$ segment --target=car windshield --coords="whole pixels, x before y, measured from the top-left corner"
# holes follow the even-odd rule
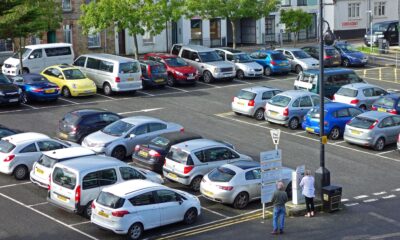
[[[358,90],[342,87],[343,88],[340,88],[336,94],[339,95],[349,97],[356,97],[358,93]]]
[[[119,68],[120,73],[124,74],[127,73],[135,73],[139,72],[139,63],[135,62],[128,62],[124,63],[120,63]]]
[[[190,154],[178,148],[171,148],[166,157],[171,160],[182,164],[186,164],[188,161],[189,156],[190,158]]]
[[[181,58],[166,58],[163,60],[167,63],[166,64],[172,67],[179,67],[188,66],[188,64]]]
[[[42,155],[42,156],[38,161],[37,163],[43,166],[48,168],[52,168],[53,167],[56,162],[57,164],[57,159],[52,158],[47,156],[48,155]]]
[[[166,69],[164,65],[162,64],[159,64],[151,66],[151,73],[165,73],[166,71]]]
[[[256,93],[251,92],[243,90],[241,90],[237,96],[238,98],[246,100],[252,100],[256,97]]]
[[[8,153],[12,151],[15,147],[15,145],[13,145],[13,144],[9,142],[4,140],[0,140],[0,152],[3,153]]]
[[[340,49],[344,52],[349,53],[358,52],[354,47],[353,45],[346,43],[348,44],[339,44],[335,46]]]
[[[326,55],[329,56],[334,56],[336,54],[336,50],[332,48],[327,48],[329,49],[325,49]]]
[[[11,82],[5,75],[1,74],[0,75],[0,84],[10,84]]]
[[[27,80],[26,78],[26,82],[31,83],[41,83],[48,82],[48,81],[45,77],[41,76],[37,75],[39,76],[34,75],[36,76],[30,76]]]
[[[320,109],[318,108],[313,108],[309,111],[308,115],[311,117],[309,118],[318,119],[320,118]],[[325,115],[325,116],[327,115],[327,111],[325,110],[324,109]]]
[[[236,174],[234,171],[228,168],[222,167],[218,167],[210,172],[208,176],[208,177],[211,181],[218,182],[229,182]]]
[[[84,74],[78,69],[66,69],[68,70],[63,70],[63,72],[65,76],[66,79],[69,80],[85,79],[86,78]]]
[[[286,60],[286,57],[281,53],[275,53],[271,54],[272,61],[273,60]]]
[[[373,24],[372,28],[372,32],[374,33],[379,32],[385,32],[387,29],[389,25],[389,23],[385,22],[387,23],[377,23]]]
[[[375,101],[374,105],[377,105],[385,107],[392,108],[394,106],[395,100],[391,98],[382,97]]]
[[[80,118],[79,115],[71,113],[67,113],[64,117],[63,120],[65,123],[73,125],[73,124],[77,123]]]
[[[29,48],[23,48],[22,51],[22,59],[26,58],[31,52],[33,50]],[[19,59],[19,53],[17,52],[15,52],[12,57],[12,58]]]
[[[59,185],[68,189],[74,189],[76,185],[76,177],[75,173],[72,172],[67,169],[58,167],[56,167],[53,172],[52,174],[53,178],[53,182],[54,182]]]
[[[311,58],[311,56],[305,52],[303,51],[294,51],[292,52],[293,54],[296,58],[301,59]]]
[[[289,102],[290,104],[291,98],[286,96],[281,95],[277,95],[273,97],[269,100],[269,102],[268,103],[272,105],[283,107],[284,107],[288,106]]]
[[[210,51],[208,52],[199,52],[198,54],[200,58],[201,62],[207,62],[222,61],[222,58],[214,51]]]
[[[352,119],[350,123],[348,123],[348,125],[354,127],[364,129],[368,129],[371,125],[375,123],[375,120],[361,117],[356,117]]]
[[[151,143],[157,146],[164,148],[171,142],[166,138],[160,136],[158,137],[157,137],[151,140]]]
[[[135,125],[128,123],[122,120],[119,120],[107,126],[101,130],[104,133],[113,136],[122,136],[127,134]]]
[[[245,53],[240,53],[242,54],[238,54],[234,55],[234,58],[237,62],[242,63],[253,62],[254,60],[253,61],[249,55]]]
[[[122,207],[124,203],[125,199],[119,197],[107,192],[102,191],[99,195],[96,200],[97,203],[110,208],[114,209]]]

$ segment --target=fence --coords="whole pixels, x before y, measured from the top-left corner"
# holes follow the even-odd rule
[[[361,49],[360,50],[364,52],[369,54],[369,64],[376,65],[385,66],[389,66],[397,68],[400,68],[400,48],[396,47],[392,47],[397,49],[399,50],[394,50],[392,49],[372,47],[372,52],[370,47],[361,47]]]

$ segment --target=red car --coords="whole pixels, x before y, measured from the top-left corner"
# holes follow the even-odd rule
[[[159,53],[149,53],[144,56],[144,60],[151,60],[160,62],[165,64],[168,74],[168,78],[167,83],[169,86],[173,86],[177,83],[184,84],[195,84],[199,78],[199,74],[196,68],[189,65],[181,58],[177,56],[169,54]]]

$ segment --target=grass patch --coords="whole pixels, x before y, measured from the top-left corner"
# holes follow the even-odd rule
[[[372,51],[371,52],[371,48],[366,46],[360,46],[355,48],[357,49],[357,50],[362,52],[366,54],[372,54],[370,53],[376,54],[380,53],[379,52],[377,47],[372,47]]]

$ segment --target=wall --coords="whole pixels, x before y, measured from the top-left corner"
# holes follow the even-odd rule
[[[163,30],[161,33],[153,37],[154,40],[153,43],[143,43],[143,37],[140,35],[137,36],[139,54],[142,54],[152,52],[167,52],[167,45],[166,30]],[[126,48],[126,54],[129,55],[134,55],[135,50],[134,43],[134,39],[132,35],[131,34],[130,36],[126,30],[126,36],[125,40]]]

